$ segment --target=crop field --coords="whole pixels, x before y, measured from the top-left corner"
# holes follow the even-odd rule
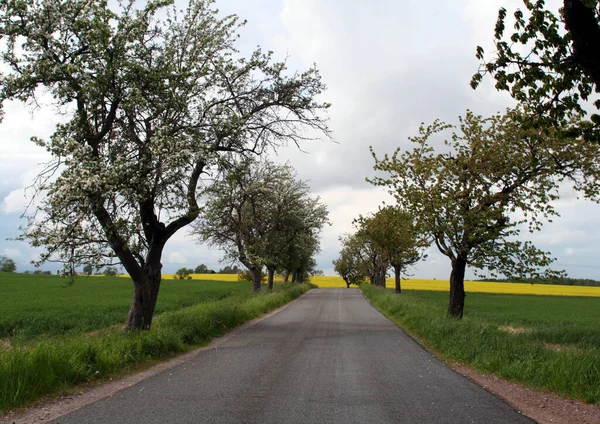
[[[534,388],[556,392],[560,394],[600,405],[600,299],[593,297],[566,297],[470,293],[466,299],[464,320],[460,321],[445,318],[448,299],[447,293],[432,291],[407,291],[398,296],[391,290],[383,290],[366,285],[361,288],[374,305],[409,333],[417,337],[447,360],[470,364],[484,373],[492,373],[509,380],[522,382]]]
[[[0,274],[0,338],[15,337],[26,340],[41,335],[53,335],[96,330],[124,323],[129,306],[133,286],[130,278],[108,277],[78,277],[72,286],[65,288],[66,279],[57,276],[12,274]],[[157,303],[156,314],[188,307],[200,303],[218,300],[240,291],[244,292],[249,290],[249,283],[233,281],[227,284],[218,281],[178,280],[164,278]]]
[[[465,281],[465,292],[470,293],[524,294],[559,296],[600,297],[600,287],[580,286],[569,286],[541,284],[506,283],[490,282],[483,282]],[[436,291],[449,291],[449,284],[448,280],[402,279],[402,289],[411,290]],[[311,282],[321,288],[345,288],[346,285],[342,278],[337,276],[318,276],[311,278]],[[386,287],[391,288],[395,287],[393,278],[388,278],[386,282]]]

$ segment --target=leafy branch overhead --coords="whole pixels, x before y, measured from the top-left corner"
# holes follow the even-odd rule
[[[524,10],[518,9],[513,13],[515,31],[506,35],[508,17],[506,8],[500,8],[494,32],[494,42],[496,49],[491,60],[487,60],[483,47],[477,47],[476,56],[482,62],[479,72],[472,77],[471,86],[477,88],[485,75],[490,74],[496,81],[495,85],[498,90],[507,91],[519,102],[531,106],[552,125],[574,124],[568,119],[585,111],[586,101],[594,101],[593,93],[600,91],[600,34],[598,1],[592,0],[564,0],[562,8],[556,13],[546,9],[544,0],[524,0]],[[575,122],[579,125],[570,125],[572,130],[585,135],[587,139],[598,140],[599,114],[592,114],[590,122]],[[595,100],[596,109],[600,108],[600,100]]]

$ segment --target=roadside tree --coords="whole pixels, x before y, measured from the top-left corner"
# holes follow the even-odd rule
[[[436,153],[430,140],[451,127],[438,121],[427,127],[421,126],[419,135],[410,139],[417,146],[412,150],[402,152],[398,148],[391,157],[385,156],[380,161],[373,151],[376,170],[388,173],[388,178],[376,177],[371,183],[387,187],[396,198],[399,205],[417,219],[417,225],[434,241],[440,252],[450,259],[452,265],[448,316],[462,319],[464,307],[464,274],[467,266],[513,277],[540,276],[552,260],[548,254],[537,249],[529,242],[522,242],[517,239],[523,226],[527,224],[530,231],[539,231],[543,221],[557,215],[551,201],[558,199],[558,185],[565,180],[573,181],[576,189],[584,190],[589,195],[597,193],[598,161],[598,144],[584,142],[581,138],[569,139],[553,127],[538,125],[519,110],[509,110],[506,114],[485,118],[468,111],[458,128],[446,142],[446,153]]]
[[[333,261],[334,271],[342,277],[348,288],[353,284],[355,285],[359,285],[366,281],[364,270],[360,265],[360,259],[350,246],[343,245],[341,251],[340,250],[339,258]]]
[[[318,197],[311,197],[309,185],[304,181],[299,180],[291,168],[287,167],[289,174],[278,181],[278,190],[271,194],[270,207],[270,215],[271,228],[265,233],[260,249],[265,259],[265,265],[268,271],[268,288],[272,288],[274,275],[277,270],[284,270],[284,273],[292,274],[292,282],[301,282],[305,280],[316,271],[316,263],[312,257],[319,251],[319,235],[323,227],[328,221],[328,210]]]
[[[225,250],[226,258],[239,261],[246,266],[253,276],[253,290],[261,290],[261,270],[266,266],[268,270],[268,285],[272,288],[274,271],[278,268],[293,264],[295,271],[307,268],[309,260],[318,247],[317,234],[328,218],[326,207],[317,199],[310,198],[307,183],[297,181],[292,168],[286,165],[277,165],[268,161],[245,160],[214,183],[207,191],[208,201],[195,231],[201,241],[209,243]]]
[[[106,0],[27,0],[0,2],[0,53],[5,67],[0,78],[0,104],[13,99],[36,105],[39,93],[46,93],[66,119],[48,140],[32,139],[50,152],[54,160],[36,179],[35,188],[41,202],[38,214],[33,213],[21,238],[47,249],[38,262],[59,261],[72,270],[79,265],[91,262],[99,265],[122,264],[133,280],[134,290],[124,330],[150,329],[161,282],[162,255],[165,244],[177,231],[193,222],[200,213],[198,198],[200,176],[230,160],[233,155],[263,154],[268,148],[292,141],[299,145],[308,133],[299,130],[308,128],[312,134],[329,134],[320,112],[329,106],[314,100],[325,88],[315,67],[299,74],[289,74],[284,63],[273,63],[270,53],[253,52],[248,60],[241,58],[234,46],[240,24],[236,16],[219,17],[210,0],[191,0],[185,13],[166,13],[171,1],[138,2],[127,0],[110,9]]]
[[[390,266],[394,269],[395,279],[395,293],[401,293],[401,277],[406,268],[416,263],[424,257],[424,250],[430,243],[428,237],[419,233],[415,220],[411,214],[397,207],[387,206],[381,208],[371,216],[358,218],[357,222],[363,233],[363,238],[367,238]]]

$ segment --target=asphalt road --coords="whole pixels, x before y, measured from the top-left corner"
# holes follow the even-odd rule
[[[57,419],[54,423],[144,423],[378,423],[532,423],[499,399],[446,367],[419,346],[369,304],[357,289],[318,289],[310,292],[275,315],[231,335],[215,348],[203,350],[187,363],[147,379],[128,389]]]

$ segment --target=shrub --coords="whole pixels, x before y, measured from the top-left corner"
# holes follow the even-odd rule
[[[253,281],[252,276],[252,274],[250,270],[244,270],[246,271],[238,272],[238,281],[248,282],[252,282]],[[261,271],[261,281],[265,281],[267,276],[264,272]]]

